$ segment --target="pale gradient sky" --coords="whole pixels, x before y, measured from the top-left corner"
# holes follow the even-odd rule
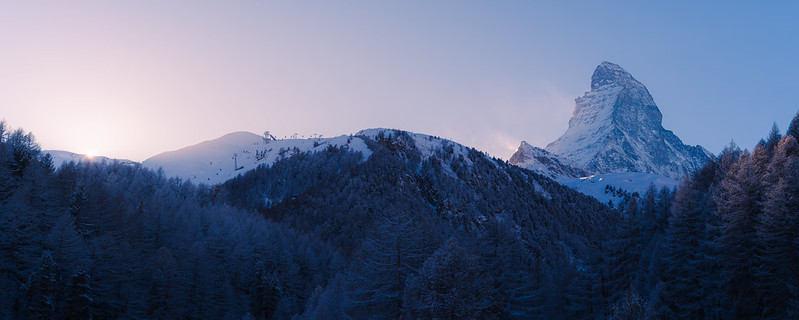
[[[715,153],[732,139],[747,148],[766,135],[775,120],[782,130],[799,108],[796,96],[799,78],[799,7],[793,2],[761,4],[733,4],[728,1],[668,1],[646,4],[639,1],[572,2],[560,1],[283,1],[10,1],[0,3],[0,116],[11,126],[34,132],[43,148],[87,152],[140,161],[160,152],[175,149],[235,131],[273,132],[276,136],[322,134],[330,137],[372,127],[389,127],[442,136],[507,160],[522,139],[542,148],[565,131],[577,97],[589,89],[591,72],[603,59],[618,63],[649,88],[664,115],[664,125],[688,144],[700,144]]]

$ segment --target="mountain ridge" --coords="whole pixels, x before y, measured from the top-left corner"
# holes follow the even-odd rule
[[[299,153],[313,151],[320,151],[330,146],[337,147],[345,147],[355,151],[362,152],[367,158],[370,153],[362,139],[344,135],[330,138],[286,139],[276,140],[245,131],[238,131],[175,150],[160,153],[143,161],[142,165],[153,170],[163,170],[166,175],[178,177],[195,183],[210,184],[219,184],[235,177],[240,174],[254,169],[263,164],[270,165],[279,159]]]
[[[518,149],[511,157],[508,161],[511,164],[516,165],[531,170],[548,177],[556,180],[566,178],[577,178],[586,176],[591,173],[578,166],[574,163],[540,148],[531,145],[525,141],[522,141]]]

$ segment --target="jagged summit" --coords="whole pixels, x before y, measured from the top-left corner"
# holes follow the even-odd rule
[[[591,89],[594,90],[604,85],[615,84],[635,84],[643,86],[643,85],[631,76],[628,72],[618,65],[610,62],[604,61],[596,68],[592,76]]]
[[[575,100],[576,104],[574,113],[569,122],[569,128],[561,137],[547,146],[545,150],[563,157],[590,171],[598,173],[623,172],[651,172],[678,179],[687,173],[700,167],[706,162],[708,155],[703,148],[696,146],[686,146],[676,135],[662,127],[662,115],[646,87],[618,65],[608,62],[603,62],[597,67],[592,76],[591,90]]]

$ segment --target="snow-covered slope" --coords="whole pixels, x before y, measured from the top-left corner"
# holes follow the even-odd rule
[[[58,168],[64,164],[70,162],[80,163],[81,162],[108,162],[115,161],[126,164],[136,164],[137,162],[129,160],[123,159],[116,159],[110,158],[103,156],[90,156],[85,154],[81,154],[73,153],[68,151],[56,150],[44,150],[41,154],[50,154],[53,160],[53,167]]]
[[[601,202],[606,204],[611,200],[615,205],[625,192],[630,195],[635,192],[644,195],[651,184],[658,190],[664,187],[671,189],[675,188],[679,183],[678,181],[662,175],[651,173],[623,172],[617,173],[600,174],[579,178],[571,178],[559,179],[558,182],[574,189],[586,195],[592,196]],[[611,186],[614,188],[606,188],[606,186]]]
[[[592,77],[591,90],[576,99],[576,107],[566,132],[559,138],[547,146],[546,150],[572,161],[589,171],[601,173],[622,172],[644,172],[657,173],[678,180],[687,173],[700,167],[707,161],[709,153],[700,146],[686,146],[676,135],[662,127],[662,115],[646,87],[618,65],[608,62],[602,62],[596,69]]]
[[[355,152],[361,152],[366,159],[371,153],[362,138],[342,135],[338,137],[326,138],[268,140],[261,136],[247,132],[234,132],[213,140],[206,141],[177,150],[162,153],[145,160],[142,164],[146,167],[156,170],[161,168],[168,177],[176,176],[192,182],[212,185],[224,182],[240,174],[256,168],[261,164],[270,165],[279,159],[299,153],[321,151],[330,146],[338,147],[343,146]]]
[[[668,177],[654,173],[626,172],[598,174],[592,174],[568,160],[523,142],[518,150],[510,159],[509,163],[534,171],[551,178],[566,186],[597,199],[602,203],[606,204],[610,201],[615,204],[626,195],[632,195],[635,191],[642,195],[647,191],[651,184],[658,190],[664,187],[671,189],[678,185],[678,181]]]
[[[262,165],[271,165],[279,159],[301,153],[323,151],[329,146],[339,147],[343,146],[354,152],[362,152],[365,161],[372,153],[365,140],[378,140],[382,137],[387,138],[400,134],[407,135],[421,154],[423,160],[443,150],[457,157],[462,155],[467,163],[471,163],[467,156],[470,148],[446,139],[423,134],[408,132],[393,129],[375,128],[360,131],[354,135],[344,135],[332,138],[291,139],[271,140],[249,132],[239,132],[231,133],[216,139],[203,142],[177,150],[161,153],[146,160],[142,163],[145,167],[155,170],[162,169],[168,177],[176,176],[189,181],[211,185],[221,183]]]
[[[531,170],[553,179],[576,178],[588,176],[590,173],[570,161],[560,157],[545,150],[531,145],[524,141],[522,141],[517,151],[509,158],[509,163],[515,165]]]

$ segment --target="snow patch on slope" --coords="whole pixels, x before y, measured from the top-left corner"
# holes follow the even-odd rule
[[[662,175],[651,173],[629,172],[618,173],[598,174],[586,177],[578,178],[568,178],[556,180],[560,183],[572,188],[584,194],[594,197],[601,203],[606,204],[611,200],[615,205],[621,198],[607,191],[606,186],[612,186],[617,190],[622,189],[630,194],[636,192],[642,196],[646,193],[650,185],[654,185],[657,191],[663,187],[672,189],[678,186],[678,181]]]

